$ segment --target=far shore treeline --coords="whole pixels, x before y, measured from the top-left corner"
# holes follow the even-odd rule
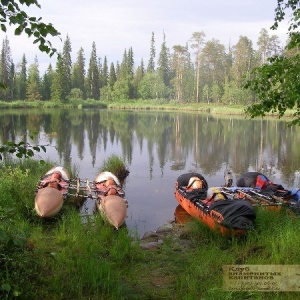
[[[164,34],[162,43],[158,48],[155,42],[155,34],[151,36],[148,62],[135,61],[133,48],[125,49],[121,62],[108,62],[106,56],[98,56],[95,42],[92,43],[92,49],[88,60],[82,47],[78,50],[76,60],[72,62],[72,44],[68,34],[63,44],[63,48],[54,67],[50,63],[44,74],[40,74],[37,57],[29,66],[24,52],[20,62],[15,63],[12,57],[13,49],[10,49],[9,41],[7,37],[3,40],[0,65],[1,75],[0,81],[6,85],[6,89],[0,89],[0,101],[9,102],[17,100],[26,101],[50,101],[56,103],[67,103],[71,100],[99,100],[112,103],[120,101],[133,100],[163,100],[169,103],[189,104],[198,103],[213,104],[211,103],[245,105],[254,103],[257,99],[251,91],[243,88],[244,79],[250,79],[251,71],[267,62],[267,59],[275,54],[279,54],[285,51],[277,35],[270,35],[266,29],[262,29],[256,43],[256,51],[253,42],[246,36],[240,36],[238,42],[234,45],[229,44],[225,46],[215,39],[207,40],[204,32],[194,32],[186,45],[175,45],[171,48],[167,47],[166,37]]]

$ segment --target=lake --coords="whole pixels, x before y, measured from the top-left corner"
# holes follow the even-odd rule
[[[123,160],[130,173],[125,182],[124,188],[129,205],[126,224],[131,232],[137,231],[141,237],[146,231],[155,230],[174,218],[174,214],[177,204],[174,195],[175,182],[178,176],[187,172],[199,172],[205,177],[210,187],[223,185],[224,181],[224,171],[228,165],[234,175],[234,183],[239,176],[248,171],[260,171],[276,183],[280,183],[287,189],[300,186],[300,158],[299,151],[300,129],[296,127],[287,127],[284,121],[268,119],[262,120],[247,120],[242,117],[232,116],[221,116],[192,112],[138,111],[52,109],[42,110],[31,109],[27,110],[0,110],[0,143],[7,140],[18,141],[22,138],[32,144],[47,145],[47,152],[35,157],[37,159],[49,159],[57,165],[68,165],[75,166],[81,179],[94,180],[105,160],[112,155],[117,155]],[[82,208],[81,213],[92,213],[94,201],[88,199]]]

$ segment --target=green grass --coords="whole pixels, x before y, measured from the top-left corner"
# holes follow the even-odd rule
[[[79,99],[71,99],[65,103],[54,101],[30,101],[18,100],[10,102],[0,101],[0,109],[17,108],[62,108],[85,109],[97,108],[98,109],[110,109],[133,110],[155,110],[170,111],[193,112],[201,112],[213,114],[245,117],[245,111],[246,105],[217,103],[207,103],[203,102],[197,103],[192,102],[186,103],[179,103],[173,100],[160,99],[142,100],[144,99],[127,100],[129,99],[110,102],[100,101],[89,99],[83,100]],[[282,119],[290,119],[297,110],[287,109]],[[278,112],[270,113],[266,113],[265,118],[278,118]]]
[[[97,108],[102,109],[108,107],[101,101],[97,101],[92,99],[80,100],[75,100],[73,99],[65,103],[56,101],[43,101],[39,100],[35,101],[30,101],[18,100],[10,102],[2,101],[0,101],[0,109],[17,108],[76,108],[80,109],[85,108]]]
[[[118,156],[116,155],[112,155],[105,160],[100,168],[100,172],[108,171],[113,173],[115,175],[122,181],[125,179],[129,172],[126,168],[125,164],[122,159]]]
[[[186,224],[179,238],[174,234],[166,235],[161,246],[152,250],[144,250],[139,247],[139,243],[130,236],[125,227],[118,231],[105,224],[99,215],[91,216],[86,223],[81,219],[78,209],[67,201],[57,217],[47,221],[36,217],[33,208],[33,194],[40,176],[50,169],[50,164],[42,165],[37,162],[27,160],[23,163],[10,166],[1,165],[0,181],[0,299],[114,299],[147,300],[173,299],[178,300],[211,299],[283,299],[287,300],[298,299],[298,292],[236,292],[224,291],[222,285],[223,279],[222,266],[234,264],[300,264],[299,248],[300,220],[283,209],[278,212],[258,208],[255,229],[244,238],[234,237],[230,239],[222,237],[196,221]]]

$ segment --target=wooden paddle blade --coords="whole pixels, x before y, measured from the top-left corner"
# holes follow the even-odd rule
[[[43,218],[50,218],[56,215],[61,209],[63,205],[63,196],[61,192],[55,189],[50,187],[45,187],[47,188],[39,189],[35,197],[35,209],[38,215]]]
[[[127,213],[127,205],[124,198],[114,195],[110,195],[105,197],[104,197],[97,206],[100,211],[111,225],[115,227],[117,230],[125,221],[125,220]]]

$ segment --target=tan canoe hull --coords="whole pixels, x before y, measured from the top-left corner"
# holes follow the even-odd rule
[[[118,229],[124,224],[127,213],[127,205],[124,198],[114,195],[110,195],[105,197],[101,200],[99,198],[97,201],[97,209],[108,222],[117,229]]]
[[[49,187],[45,187],[45,188],[38,190],[38,191],[35,197],[35,210],[38,215],[42,218],[50,218],[56,215],[61,209],[63,205],[63,196],[61,192],[53,188]]]

